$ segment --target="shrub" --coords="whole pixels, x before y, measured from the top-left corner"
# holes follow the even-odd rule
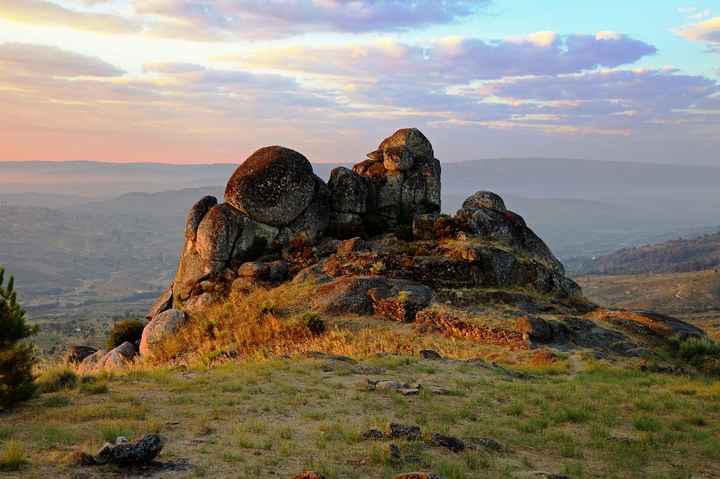
[[[708,338],[702,338],[690,337],[692,338],[680,339],[674,338],[671,343],[674,353],[687,363],[709,373],[720,373],[720,343],[715,342]]]
[[[138,320],[122,320],[114,324],[109,333],[107,343],[108,349],[113,349],[127,341],[128,342],[135,343],[141,339],[144,326],[142,322]]]
[[[325,331],[326,327],[325,323],[317,312],[308,312],[304,313],[302,318],[304,323],[307,328],[313,335],[318,336],[322,335]]]
[[[74,371],[66,367],[55,368],[50,369],[42,373],[37,379],[37,385],[41,393],[51,393],[69,389],[74,389],[78,383],[78,377]]]
[[[34,348],[29,344],[20,341],[36,333],[37,328],[26,324],[25,313],[17,302],[17,298],[14,288],[14,279],[10,277],[7,286],[4,288],[4,269],[0,267],[0,408],[7,408],[31,397],[35,391],[35,386],[33,382],[32,368],[36,361]]]
[[[4,447],[0,451],[0,471],[18,471],[23,465],[27,464],[25,450],[22,444],[17,441],[12,440],[5,443]]]

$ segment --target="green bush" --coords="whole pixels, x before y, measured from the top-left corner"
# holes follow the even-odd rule
[[[35,386],[33,380],[32,369],[37,359],[32,345],[22,342],[22,340],[36,333],[37,328],[31,326],[26,323],[25,313],[17,302],[17,298],[14,288],[14,279],[10,277],[7,286],[3,286],[5,269],[0,267],[0,408],[8,408],[31,397],[35,391]]]
[[[60,368],[54,368],[46,371],[37,378],[37,384],[41,393],[50,393],[63,390],[74,389],[78,383],[78,377],[74,371],[66,367],[62,367]]]
[[[687,363],[707,373],[717,374],[720,373],[720,343],[715,342],[708,338],[703,338],[692,337],[684,339],[679,339],[675,338],[672,342],[672,346],[674,353]]]
[[[305,325],[312,334],[316,336],[320,336],[325,332],[326,328],[325,323],[317,312],[308,312],[304,313],[302,318]]]
[[[133,343],[141,339],[144,324],[138,320],[122,320],[114,324],[109,333],[107,343],[108,349],[113,349],[127,341]]]

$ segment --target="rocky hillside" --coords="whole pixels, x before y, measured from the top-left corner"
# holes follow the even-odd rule
[[[614,275],[652,273],[671,273],[700,271],[720,267],[720,233],[714,233],[691,239],[679,239],[658,244],[623,249],[611,254],[584,261],[575,268],[578,274],[605,274]]]
[[[327,184],[315,174],[310,162],[300,153],[277,145],[260,149],[239,166],[226,185],[224,203],[209,195],[199,200],[187,214],[184,245],[175,279],[154,305],[139,344],[126,343],[115,350],[97,352],[83,361],[83,367],[116,367],[139,352],[148,360],[173,360],[187,355],[242,356],[260,350],[287,353],[315,351],[376,353],[403,350],[414,353],[421,346],[443,347],[443,354],[457,355],[463,347],[442,345],[441,337],[510,350],[530,350],[540,345],[561,349],[590,349],[599,354],[642,355],[659,340],[673,336],[703,336],[703,331],[672,318],[656,314],[604,310],[586,300],[577,284],[566,276],[563,266],[522,217],[508,209],[501,196],[482,190],[468,197],[454,216],[441,214],[441,166],[428,139],[417,129],[402,129],[385,139],[366,159],[351,168],[334,168]],[[389,321],[398,328],[382,326]]]

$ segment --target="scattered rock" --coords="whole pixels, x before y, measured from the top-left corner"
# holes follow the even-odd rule
[[[437,386],[428,386],[423,388],[425,389],[436,395],[450,395],[451,391],[445,388],[444,388]]]
[[[416,388],[400,388],[396,390],[402,395],[405,396],[411,396],[418,395],[420,391],[420,389]]]
[[[442,447],[450,450],[456,453],[463,451],[466,447],[465,443],[460,439],[452,436],[448,436],[436,433],[432,433],[430,441],[431,445],[438,447]]]
[[[423,359],[430,360],[440,360],[444,358],[437,352],[433,350],[425,349],[426,350],[421,350],[419,354]]]
[[[394,476],[393,479],[443,479],[442,477],[429,472],[413,472],[409,473],[405,473],[399,474]]]
[[[165,444],[165,439],[156,434],[148,434],[136,443],[105,444],[94,458],[95,463],[101,465],[110,464],[122,466],[127,465],[147,464],[154,460],[162,450]]]
[[[353,277],[343,277],[326,284],[320,285],[317,290],[317,294],[313,300],[312,306],[316,310],[323,313],[334,315],[352,314],[369,315],[373,314],[373,307],[367,293],[371,289],[381,287],[387,287],[387,281],[384,277],[376,276],[357,276]]]
[[[362,434],[362,438],[366,440],[380,440],[384,439],[385,436],[383,432],[377,429],[369,429],[369,430],[365,432]]]
[[[99,367],[105,369],[119,369],[125,367],[134,357],[137,353],[137,349],[134,344],[126,341],[119,346],[107,353],[107,355],[102,358],[102,361]]]
[[[527,336],[528,339],[539,343],[550,343],[554,338],[554,333],[553,329],[549,323],[543,319],[538,317],[533,317],[525,316],[515,319],[515,330]]]
[[[383,391],[392,390],[398,390],[403,387],[403,384],[393,380],[383,380],[375,383],[373,389]]]
[[[401,322],[414,322],[418,312],[430,304],[434,295],[433,290],[427,286],[409,281],[395,280],[390,287],[386,286],[382,287],[374,288],[368,293],[372,301],[374,312],[379,315],[391,320]]]
[[[402,454],[400,448],[396,444],[390,443],[388,446],[389,459],[391,463],[398,464],[402,463]]]
[[[71,365],[74,364],[79,364],[88,357],[92,355],[97,352],[97,349],[89,346],[71,345],[68,349],[64,357],[64,362]]]
[[[162,345],[163,340],[175,334],[187,321],[187,316],[183,311],[176,309],[171,309],[160,314],[147,324],[143,331],[141,339],[139,351],[142,356],[147,357],[152,357],[158,352],[158,348]]]
[[[293,479],[327,479],[323,475],[310,471],[305,471],[299,475],[295,475]]]
[[[418,426],[408,425],[404,425],[397,423],[389,423],[389,432],[387,436],[394,439],[405,439],[411,441],[418,441],[421,437],[421,431]]]
[[[469,447],[480,448],[496,452],[502,452],[506,450],[504,446],[496,440],[492,438],[486,437],[479,438],[467,438],[466,441]]]

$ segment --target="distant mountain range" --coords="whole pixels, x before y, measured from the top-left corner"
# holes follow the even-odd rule
[[[226,164],[196,165],[19,162],[0,162],[0,262],[16,273],[19,282],[38,304],[50,301],[92,301],[144,294],[160,287],[174,272],[185,213],[196,200],[209,193],[222,198],[225,183],[237,165]],[[496,159],[443,164],[443,210],[453,213],[471,192],[487,188],[503,195],[509,208],[524,216],[528,222],[572,270],[588,271],[589,257],[604,255],[622,248],[717,231],[717,212],[720,208],[720,168],[551,159]],[[314,164],[316,173],[327,180],[334,164]],[[607,265],[622,263],[608,259]],[[608,266],[608,272],[620,266]]]
[[[530,198],[571,198],[589,200],[617,199],[641,201],[649,197],[663,196],[669,201],[686,203],[700,193],[715,191],[720,178],[720,167],[694,166],[539,158],[520,159],[488,159],[460,162],[443,162],[443,185],[446,193],[466,193],[483,189],[494,190],[501,194]],[[180,165],[144,163],[56,162],[0,162],[0,190],[2,194],[31,192],[48,194],[108,198],[131,192],[157,192],[224,184],[237,166],[233,164]],[[317,174],[326,179],[333,168],[340,164],[315,163],[314,168]],[[716,195],[715,204],[720,204],[720,195]]]

